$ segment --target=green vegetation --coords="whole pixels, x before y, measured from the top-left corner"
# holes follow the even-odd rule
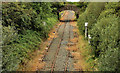
[[[59,18],[61,18],[61,17],[64,13],[64,11],[61,11],[59,14]]]
[[[57,21],[57,9],[65,5],[62,1],[62,3],[38,2],[28,2],[30,3],[22,2],[5,2],[7,3],[2,3],[2,24],[0,27],[4,28],[3,29],[2,36],[3,44],[2,42],[3,48],[2,46],[3,54],[3,58],[2,60],[3,64],[2,69],[3,67],[3,71],[14,71],[18,69],[20,64],[24,64],[26,63],[26,59],[30,60],[31,59],[29,54],[34,51],[38,49],[42,49],[39,46],[43,40],[45,40],[48,36],[48,34],[51,29],[55,24]],[[68,1],[68,4],[75,4],[76,6],[81,8],[80,11],[80,15],[78,21],[78,23],[79,31],[84,35],[85,28],[84,27],[85,22],[88,22],[88,34],[90,34],[92,38],[90,39],[91,43],[84,48],[88,50],[86,54],[85,53],[86,61],[87,62],[89,62],[93,70],[97,68],[100,71],[120,71],[119,66],[120,53],[118,51],[120,47],[120,40],[119,36],[120,28],[120,2],[96,3],[80,3],[82,2],[74,3],[69,3]],[[84,45],[79,46],[82,48]],[[89,50],[91,52],[93,53],[89,53]],[[91,54],[88,56],[86,55]]]
[[[30,59],[29,53],[30,53],[38,49],[41,42],[42,41],[48,37],[48,34],[50,30],[57,21],[57,13],[55,11],[58,9],[56,8],[62,5],[62,3],[57,4],[56,2],[56,6],[55,8],[55,3],[41,2],[27,3],[23,2],[9,2],[7,3],[3,3],[2,10],[2,19],[3,26],[2,24],[3,32],[3,51],[3,67],[2,65],[3,71],[14,71],[18,69],[19,65],[19,64],[23,64],[25,63],[25,59]]]
[[[118,66],[119,66],[119,58],[120,54],[118,52],[120,43],[119,32],[120,28],[117,27],[120,27],[119,22],[120,24],[120,2],[116,3],[112,2],[109,3],[89,3],[85,11],[81,14],[80,15],[79,20],[78,18],[78,23],[79,29],[82,34],[84,34],[85,28],[84,24],[86,23],[84,22],[88,22],[88,34],[90,34],[92,38],[91,41],[90,45],[92,46],[93,52],[92,52],[95,56],[90,59],[93,59],[95,62],[94,68],[97,68],[99,72],[100,71],[118,71],[120,70]]]

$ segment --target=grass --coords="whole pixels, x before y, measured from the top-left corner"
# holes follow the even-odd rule
[[[79,48],[76,52],[80,54],[80,56],[76,63],[77,65],[81,65],[81,66],[84,72],[85,71],[89,71],[93,70],[92,67],[94,63],[94,59],[93,61],[92,56],[93,58],[91,46],[87,43],[89,42],[83,39],[85,38],[80,34],[79,35],[78,41],[79,40],[77,45]],[[78,58],[78,55],[74,55],[77,56]],[[78,66],[78,68],[79,68],[79,67]]]
[[[46,51],[45,51],[48,45],[49,45],[49,41],[50,41],[55,37],[56,39],[57,35],[55,34],[58,34],[54,31],[57,31],[54,29],[58,27],[56,26],[54,26],[51,30],[49,34],[48,33],[49,38],[48,36],[47,40],[43,41],[42,40],[40,46],[39,44],[39,49],[35,50],[34,52],[29,54],[31,58],[31,60],[25,60],[26,62],[26,64],[22,65],[21,64],[19,68],[21,68],[17,71],[35,71],[39,69],[39,70],[43,68],[44,67],[46,63],[42,61],[44,55]],[[60,24],[61,24],[61,23],[60,22]],[[56,33],[53,33],[54,32]]]
[[[75,61],[74,66],[75,70],[76,70],[80,71],[78,70],[86,71],[93,71],[94,63],[95,62],[93,58],[94,56],[92,53],[92,49],[87,40],[85,40],[84,36],[80,34],[80,33],[76,24],[78,24],[76,22],[72,22],[71,25],[76,28],[73,29],[74,34],[75,32],[74,36],[75,36],[77,37],[75,37],[72,39],[69,40],[73,43],[75,44],[73,45],[72,46],[69,42],[68,45],[69,45],[68,48],[65,49],[69,50]],[[79,35],[77,36],[75,35]]]

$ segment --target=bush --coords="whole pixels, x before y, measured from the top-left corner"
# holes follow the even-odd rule
[[[29,53],[35,50],[35,49],[39,49],[38,48],[39,43],[40,45],[41,39],[40,33],[34,31],[28,30],[27,29],[26,34],[22,35],[18,35],[20,36],[17,38],[13,37],[16,36],[17,33],[13,32],[16,31],[11,28],[9,27],[2,27],[8,30],[3,30],[4,35],[2,36],[6,36],[7,34],[7,37],[3,39],[8,39],[8,35],[9,36],[12,36],[9,38],[10,40],[11,41],[7,40],[8,41],[4,40],[3,40],[4,42],[2,50],[3,48],[3,60],[2,58],[3,62],[3,68],[4,72],[6,70],[12,71],[18,69],[18,67],[20,63],[24,63],[24,59],[30,59],[29,55],[28,57],[28,53]]]
[[[104,8],[105,4],[106,3],[89,3],[87,8],[86,9],[84,13],[83,13],[79,16],[78,25],[80,29],[82,32],[83,35],[85,29],[84,26],[85,22],[86,22],[90,23],[88,24],[89,30],[92,29],[92,28],[97,21],[97,19],[99,16],[99,15]]]
[[[109,17],[110,15],[115,14],[115,10],[113,9],[108,9],[103,11],[102,11],[99,16],[98,19],[99,20],[105,17]]]
[[[9,3],[3,3],[3,16],[2,14],[3,20],[2,19],[3,25],[3,49],[3,67],[2,65],[3,71],[14,71],[18,69],[19,65],[20,64],[24,64],[25,60],[26,59],[30,59],[30,56],[27,54],[39,49],[39,46],[42,40],[47,38],[50,30],[57,21],[57,16],[52,13],[52,9],[53,11],[52,7],[51,9],[52,3],[43,2],[37,3],[29,3],[11,2]],[[46,24],[45,26],[43,22],[46,22]]]
[[[110,2],[106,4],[105,9],[114,9],[115,10],[115,14],[119,16],[120,16],[120,2]]]
[[[80,31],[82,35],[83,33],[84,35],[85,28],[85,24],[84,26],[85,22],[87,22],[86,18],[87,18],[85,11],[84,13],[82,13],[79,17],[77,26],[78,24],[79,28]]]
[[[18,35],[16,30],[14,30],[15,28],[10,26],[6,27],[3,27],[2,25],[2,31],[3,31],[2,35],[2,39],[3,43],[2,45],[6,46],[6,45],[11,43],[12,41],[17,39]]]
[[[98,62],[98,66],[99,64],[98,69],[101,71],[116,71],[118,68],[118,61],[119,63],[118,56],[118,48],[110,48],[103,53],[105,54],[101,54],[99,59]]]
[[[13,3],[3,3],[3,10],[2,12],[3,16],[2,14],[3,20],[3,25],[5,26],[12,25],[10,26],[15,26],[17,30],[21,33],[22,31],[29,30],[41,31],[42,25],[41,23],[43,23],[43,21],[47,21],[47,18],[51,18],[52,17],[56,19],[57,20],[55,17],[57,16],[53,15],[52,11],[53,9],[51,8],[52,4],[50,3],[45,2],[35,3],[17,3],[11,2]]]
[[[104,50],[105,52],[108,48],[112,47],[110,48],[114,48],[118,46],[117,42],[118,44],[117,40],[118,42],[118,17],[117,17],[113,15],[110,16],[106,18],[103,18],[97,22],[93,28],[90,32],[92,33],[90,33],[92,36],[92,40],[90,41],[93,43],[91,43],[93,47],[94,45],[97,55],[100,51],[100,53],[104,53]]]
[[[4,26],[9,26],[9,25],[17,27],[15,28],[20,31],[23,30],[27,29],[31,29],[30,25],[31,27],[31,20],[33,19],[31,19],[33,16],[33,11],[34,13],[33,9],[25,9],[21,6],[23,5],[18,5],[21,3],[4,3],[3,6],[3,10],[2,8],[3,12],[2,10],[2,16],[3,22],[2,22]]]
[[[12,53],[12,49],[9,48],[13,46],[9,46],[14,41],[17,39],[18,36],[17,31],[13,29],[13,27],[9,26],[8,27],[2,27],[3,30],[2,36],[3,38],[2,38],[3,40],[2,41],[4,42],[2,44],[3,47],[2,47],[2,50],[3,50],[3,59],[2,59],[2,62],[3,62],[3,69],[5,68],[5,66],[8,66],[7,68],[11,68],[13,65],[11,65],[11,67],[8,66],[8,64],[13,64],[13,63],[10,63],[11,60],[11,57],[13,57],[12,59],[15,58],[13,57],[14,54],[13,55],[11,55],[7,53]],[[14,66],[13,69],[14,69]],[[10,57],[10,56],[12,56]],[[14,51],[14,50],[13,50]]]
[[[88,31],[90,32],[88,32],[91,36],[92,37],[91,42],[90,46],[91,44],[93,48],[93,52],[95,55],[95,62],[97,59],[97,66],[98,70],[103,71],[113,71],[117,70],[118,72],[120,71],[119,67],[119,63],[118,59],[120,59],[120,53],[119,55],[118,50],[120,43],[119,33],[120,31],[118,27],[120,26],[119,23],[120,23],[120,19],[119,14],[120,16],[120,10],[119,12],[120,8],[119,9],[120,5],[120,2],[116,3],[111,2],[109,3],[89,3],[87,8],[85,12],[81,14],[79,19],[78,24],[80,30],[84,35],[84,30],[85,30],[84,26],[85,22],[86,22],[90,23],[88,25]]]

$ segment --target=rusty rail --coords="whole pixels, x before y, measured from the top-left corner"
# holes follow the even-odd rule
[[[60,27],[62,23],[60,23],[60,25],[59,25],[57,30],[53,38],[49,45],[47,51],[46,49],[43,57],[42,58],[42,62],[43,60],[46,56],[46,55],[49,50],[49,49],[53,42],[55,38],[56,33],[58,33],[58,31]]]
[[[68,50],[66,61],[65,65],[65,69],[64,72],[66,72],[67,71],[68,63],[70,52]],[[67,42],[70,42],[70,29],[71,25],[69,25],[69,41]],[[68,47],[69,49],[69,44]]]
[[[63,39],[64,31],[63,31],[61,39],[58,41],[60,42],[58,46],[58,48],[55,54],[54,59],[51,66],[52,70],[51,68],[51,73],[53,73],[54,69],[57,56],[60,49],[61,43]],[[65,29],[67,23],[65,23],[64,28]]]

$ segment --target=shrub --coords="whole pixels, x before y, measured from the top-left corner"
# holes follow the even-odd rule
[[[99,64],[98,69],[101,71],[116,71],[118,68],[117,69],[118,65],[118,61],[119,63],[118,56],[119,52],[118,54],[118,48],[110,48],[103,53],[105,54],[101,54],[98,61],[98,66]]]
[[[17,39],[18,36],[16,35],[18,35],[16,30],[14,30],[15,28],[10,26],[6,27],[3,27],[1,24],[2,28],[2,33],[3,31],[2,36],[3,45],[6,46],[6,45],[11,43],[12,41]]]
[[[79,26],[79,31],[80,29],[81,34],[84,34],[85,28],[84,24],[86,24],[84,23],[88,21],[86,19],[87,17],[85,12],[83,13],[79,16],[78,23],[77,25]]]
[[[117,70],[118,72],[120,71],[119,67],[119,63],[118,59],[120,59],[120,54],[118,53],[118,49],[120,46],[119,47],[120,41],[119,34],[120,30],[119,30],[120,28],[118,28],[120,25],[119,26],[120,20],[119,13],[120,13],[119,9],[120,10],[119,6],[120,8],[120,2],[116,3],[110,2],[112,3],[108,2],[110,3],[89,3],[87,8],[85,12],[81,14],[79,19],[78,24],[80,30],[84,35],[84,29],[85,31],[84,24],[86,22],[90,23],[88,25],[88,31],[90,32],[88,32],[91,36],[92,37],[91,42],[90,46],[91,45],[92,45],[94,54],[95,54],[95,61],[97,60],[96,64],[97,63],[98,65],[97,66],[98,70],[103,71],[113,71]]]
[[[83,34],[85,29],[84,26],[85,22],[86,22],[90,23],[88,24],[89,30],[92,29],[92,28],[97,21],[97,19],[99,16],[99,15],[104,8],[105,4],[106,3],[89,3],[87,8],[86,9],[84,13],[83,13],[79,16],[78,25],[80,29],[82,32]]]
[[[20,30],[25,30],[26,28],[30,29],[31,27],[30,28],[31,24],[31,20],[33,19],[31,19],[33,15],[33,12],[32,14],[33,10],[31,9],[25,9],[20,5],[19,4],[21,3],[5,3],[4,2],[3,7],[2,11],[3,9],[2,13],[3,25],[6,26],[10,25],[15,26],[17,30],[22,31]]]
[[[38,46],[41,42],[41,38],[40,33],[39,33],[35,31],[27,30],[24,35],[19,35],[19,36],[15,41],[15,37],[13,41],[11,38],[11,41],[7,41],[9,44],[4,45],[3,48],[3,70],[6,71],[6,70],[9,71],[7,70],[12,71],[18,69],[18,67],[20,63],[24,63],[25,58],[26,59],[30,59],[30,55],[29,57],[28,53],[32,52],[40,47]],[[11,34],[6,30],[2,33],[6,33],[7,35]],[[11,33],[13,34],[15,33]],[[15,35],[11,35],[13,36]]]
[[[43,30],[40,28],[43,28],[41,23],[44,21],[47,21],[47,18],[53,17],[54,18],[57,16],[53,15],[52,11],[53,9],[51,8],[52,4],[50,3],[45,2],[35,3],[18,3],[20,2],[16,3],[12,2],[13,3],[3,3],[3,10],[2,12],[3,16],[2,14],[3,20],[3,25],[5,26],[12,25],[10,26],[15,26],[18,31],[19,29],[20,34],[22,31],[28,30],[32,30],[39,31]]]
[[[3,16],[2,14],[3,20],[2,19],[3,25],[3,49],[3,65],[2,67],[3,71],[14,71],[18,69],[19,65],[19,64],[23,64],[25,63],[25,59],[30,59],[30,57],[28,53],[30,53],[40,48],[39,47],[39,46],[42,40],[47,38],[49,36],[47,36],[50,30],[57,21],[57,16],[52,13],[52,9],[53,10],[51,7],[52,3],[43,2],[37,3],[26,3],[16,2],[18,3],[13,2],[3,3]],[[43,22],[46,22],[46,25],[43,24]]]
[[[14,54],[10,55],[10,53],[12,53],[12,49],[9,48],[13,46],[9,46],[14,41],[17,39],[18,35],[16,30],[14,30],[14,28],[10,26],[7,27],[2,27],[3,30],[3,33],[2,33],[2,41],[4,42],[2,43],[2,50],[3,50],[3,59],[2,59],[2,62],[3,62],[3,68],[6,68],[6,69],[11,68],[13,65],[11,65],[11,67],[8,66],[8,64],[13,64],[13,63],[10,63],[11,60],[11,57],[13,57],[12,59],[15,58],[13,57]],[[13,52],[15,49],[13,49]],[[8,67],[5,67],[5,66],[8,66]],[[14,66],[13,69],[14,69]],[[10,56],[12,56],[10,57]],[[9,53],[9,54],[8,53]],[[9,62],[9,63],[8,63]]]
[[[98,19],[99,20],[105,17],[109,17],[110,15],[115,14],[115,10],[113,9],[108,9],[103,11],[102,11],[99,16]]]
[[[110,2],[106,4],[105,9],[114,9],[115,10],[115,14],[120,16],[120,2]]]
[[[118,17],[117,17],[113,15],[110,16],[106,18],[103,18],[97,22],[93,28],[90,32],[90,33],[92,36],[92,41],[91,39],[92,43],[91,42],[92,46],[94,46],[96,49],[96,53],[100,52],[103,53],[104,53],[105,49],[106,51],[111,45],[111,48],[114,48],[118,46],[117,42],[118,40]]]

